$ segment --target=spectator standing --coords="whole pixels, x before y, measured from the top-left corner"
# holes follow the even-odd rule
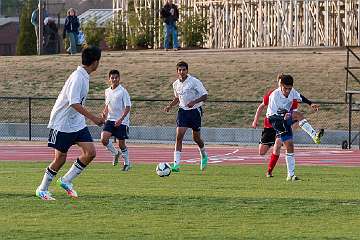
[[[71,8],[67,11],[67,16],[65,20],[64,30],[63,35],[63,39],[68,38],[70,45],[66,52],[72,55],[76,53],[77,53],[77,46],[79,29],[80,25],[75,9]]]
[[[58,28],[53,18],[47,17],[44,21],[44,52],[47,54],[56,54],[58,53],[59,45],[59,41]]]
[[[178,35],[177,30],[176,21],[178,21],[179,16],[179,12],[177,6],[171,2],[173,1],[171,0],[166,0],[165,4],[161,10],[160,14],[164,21],[165,30],[164,47],[165,51],[169,50],[170,46],[170,37],[172,37],[174,50],[177,51],[179,48],[178,39]]]

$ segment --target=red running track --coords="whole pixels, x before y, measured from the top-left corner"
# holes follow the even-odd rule
[[[360,150],[343,150],[339,148],[297,148],[295,153],[296,163],[300,165],[349,166],[360,166]],[[50,162],[53,158],[53,149],[47,147],[45,143],[30,143],[19,142],[15,143],[0,143],[0,161],[43,161]],[[250,164],[254,165],[259,164],[264,164],[263,160],[258,156],[256,147],[230,146],[216,146],[208,145],[206,146],[209,157],[209,164]],[[173,162],[173,145],[147,144],[128,144],[131,161],[135,163]],[[199,164],[199,153],[197,148],[193,145],[185,145],[183,149],[182,158],[182,163],[195,164]],[[97,156],[94,162],[112,162],[112,155],[100,144],[96,144]],[[68,156],[69,160],[75,159],[81,153],[75,145],[70,150]],[[283,151],[280,158],[280,163],[284,163]]]

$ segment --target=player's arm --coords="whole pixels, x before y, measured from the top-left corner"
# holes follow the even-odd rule
[[[122,122],[128,114],[130,112],[131,108],[130,106],[126,106],[124,111],[122,115],[115,123],[115,127],[116,127],[120,126]]]
[[[319,109],[319,105],[315,104],[311,101],[301,94],[300,93],[301,101],[302,102],[308,104],[314,111],[318,111]]]
[[[262,112],[266,106],[263,101],[261,104],[260,103],[256,111],[252,125],[253,128],[257,128],[258,121],[260,116]]]
[[[177,97],[176,97],[169,103],[170,104],[163,109],[167,112],[173,107],[176,106],[179,102],[179,98]]]
[[[105,106],[102,112],[102,115],[101,115],[104,120],[105,120],[108,114],[108,105],[105,105]]]
[[[192,107],[196,104],[207,100],[208,96],[209,95],[205,94],[200,97],[192,101],[187,104],[187,107],[191,108]]]
[[[104,120],[101,118],[96,116],[91,113],[79,103],[74,103],[76,104],[69,105],[73,108],[78,112],[83,115],[87,118],[89,119],[97,125],[100,126],[104,123]]]

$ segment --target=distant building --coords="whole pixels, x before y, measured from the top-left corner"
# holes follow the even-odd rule
[[[106,23],[111,20],[112,20],[113,16],[113,9],[90,9],[78,16],[79,21],[83,24],[90,20],[92,20],[96,19],[97,28],[98,27],[106,27]]]
[[[17,17],[10,17],[8,18],[0,18],[0,56],[11,55],[15,55],[16,53],[16,46],[17,40],[19,33],[19,18]]]

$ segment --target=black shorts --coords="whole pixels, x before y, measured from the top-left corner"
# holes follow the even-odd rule
[[[93,142],[93,140],[88,128],[86,127],[76,132],[67,133],[58,131],[59,130],[51,129],[50,130],[48,141],[48,147],[51,147],[56,149],[63,153],[67,152],[71,146],[79,142]]]
[[[264,128],[262,132],[261,138],[259,144],[267,145],[269,146],[273,146],[275,142],[276,138],[276,131],[272,128]]]
[[[201,119],[203,112],[201,107],[198,108],[189,110],[186,110],[179,108],[177,116],[176,124],[177,122],[177,127],[183,127],[192,128],[193,131],[200,131],[201,125]]]
[[[129,131],[129,127],[126,125],[122,124],[118,127],[115,127],[115,121],[108,121],[110,120],[106,121],[104,127],[103,126],[103,131],[106,131],[112,133],[112,137],[113,136],[120,140],[128,139]]]

